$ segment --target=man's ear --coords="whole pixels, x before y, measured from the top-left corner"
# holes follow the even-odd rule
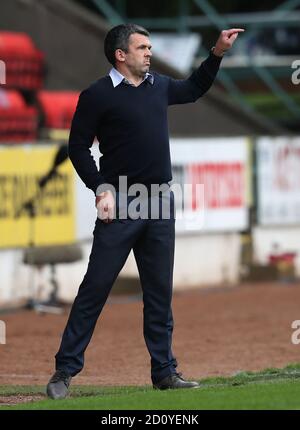
[[[122,49],[117,49],[115,52],[115,56],[116,60],[121,61],[119,62],[124,62],[125,60],[125,55],[124,51],[120,50]]]

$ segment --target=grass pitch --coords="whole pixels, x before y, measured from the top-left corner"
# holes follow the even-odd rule
[[[0,406],[0,410],[6,409],[13,410],[190,410],[255,410],[266,409],[270,410],[283,409],[300,409],[300,364],[294,364],[281,369],[269,369],[259,372],[241,372],[232,377],[208,378],[201,380],[201,388],[195,389],[158,391],[149,386],[141,387],[119,387],[81,386],[71,385],[70,395],[67,399],[55,401],[47,399],[45,395],[45,387],[37,386],[0,386],[0,396],[7,398],[11,396],[44,396],[40,400],[8,406],[6,405]]]

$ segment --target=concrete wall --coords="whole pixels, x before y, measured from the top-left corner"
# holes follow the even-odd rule
[[[213,234],[177,235],[176,242],[174,272],[174,288],[178,290],[190,288],[200,288],[206,286],[217,286],[238,283],[239,277],[240,250],[241,242],[239,233],[229,233],[227,234]],[[133,255],[130,255],[124,268],[122,275],[126,277],[131,276],[136,276],[136,265]],[[227,252],[230,248],[230,253]]]
[[[241,241],[239,233],[228,233],[226,234],[177,235],[176,242],[174,273],[174,290],[180,290],[194,288],[211,287],[239,283]],[[43,285],[41,299],[47,298],[51,287],[49,282],[50,276],[50,269],[47,265],[39,273],[30,269],[22,263],[22,250],[11,250],[0,250],[0,306],[26,300],[38,292],[38,286]],[[255,260],[261,264],[267,264],[269,255],[272,251],[273,244],[277,243],[282,252],[292,251],[297,252],[296,265],[296,274],[300,277],[300,227],[279,227],[269,228],[256,226],[253,230],[253,247]],[[57,277],[60,284],[59,297],[64,300],[71,302],[74,298],[86,270],[91,247],[91,243],[83,243],[82,247],[84,258],[78,263],[57,265]],[[118,279],[137,284],[138,275],[134,258],[131,253]]]
[[[174,289],[178,290],[237,283],[239,278],[240,238],[239,234],[234,233],[230,234],[183,236],[177,235],[174,272]],[[45,300],[51,290],[50,279],[50,266],[45,266],[41,271],[33,270],[22,263],[22,249],[0,251],[0,306],[20,302],[36,295]],[[80,283],[86,271],[91,243],[83,243],[82,248],[84,257],[80,262],[69,264],[62,264],[57,266],[57,278],[60,285],[59,290],[59,298],[70,302],[74,299]],[[130,280],[136,285],[138,277],[137,269],[133,255],[131,253],[120,275],[120,280],[127,280],[127,285]],[[39,285],[43,286],[39,291]]]

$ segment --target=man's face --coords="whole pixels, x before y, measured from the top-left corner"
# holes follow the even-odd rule
[[[151,50],[151,45],[148,37],[137,33],[130,35],[128,47],[128,52],[124,53],[124,63],[132,73],[139,76],[143,76],[149,71],[150,65],[150,60],[152,55]]]

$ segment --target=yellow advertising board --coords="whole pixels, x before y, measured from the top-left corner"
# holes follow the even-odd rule
[[[57,145],[35,145],[9,146],[1,145],[0,150],[0,248],[10,247],[29,246],[31,241],[36,245],[68,244],[75,241],[74,187],[74,171],[68,158],[58,166],[55,174],[51,175],[48,181],[44,179],[50,171],[59,148]]]

